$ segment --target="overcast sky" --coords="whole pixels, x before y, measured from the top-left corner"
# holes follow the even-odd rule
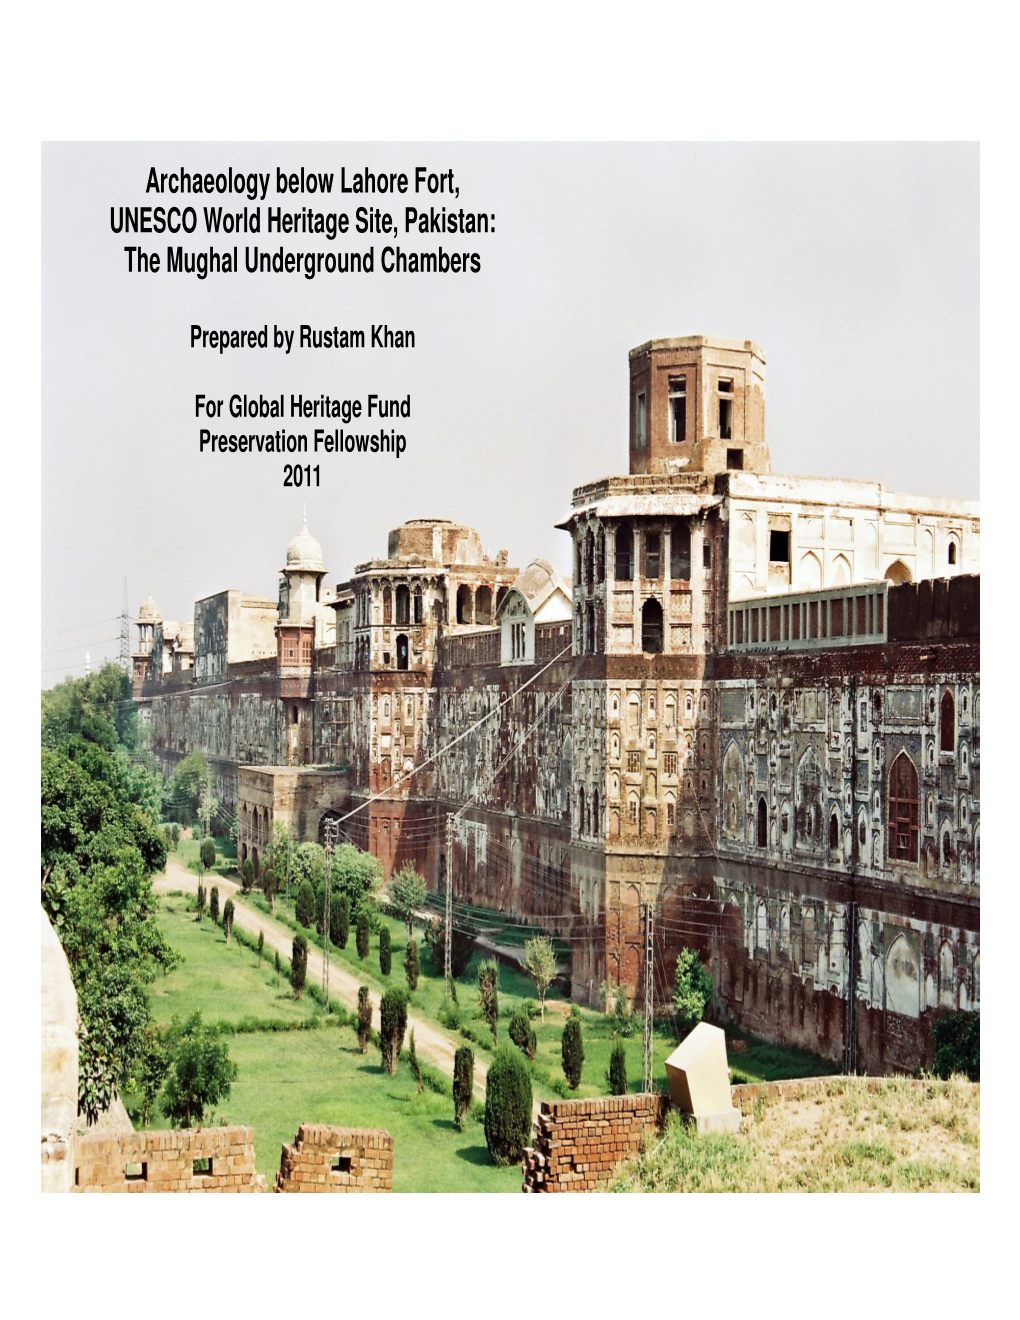
[[[894,490],[969,498],[979,496],[979,155],[970,146],[159,146],[48,146],[43,153],[43,687],[82,671],[86,646],[94,665],[118,652],[116,621],[126,575],[132,619],[150,587],[165,619],[191,619],[195,599],[231,587],[271,596],[306,499],[309,526],[321,542],[330,585],[349,576],[356,562],[385,555],[388,530],[410,517],[445,516],[478,528],[488,554],[506,548],[514,565],[545,555],[570,577],[569,542],[556,528],[578,484],[627,469],[627,351],[651,337],[706,333],[755,340],[767,358],[767,435],[774,471],[878,480]],[[364,199],[396,214],[430,199],[340,196],[339,168],[413,171],[417,165],[454,173],[461,195],[451,205],[496,215],[495,233],[476,237],[399,235],[403,250],[479,251],[478,275],[209,276],[128,274],[123,245],[136,240],[165,257],[169,236],[127,237],[110,232],[110,208],[179,201],[144,193],[149,169],[268,171],[274,175],[266,205],[352,211]],[[194,395],[228,399],[232,393],[412,396],[404,456],[320,456],[321,486],[309,492],[283,489],[283,456],[199,454]],[[194,322],[210,328],[313,325],[365,328],[378,321],[415,330],[413,352],[199,352],[188,345]],[[338,178],[329,197],[278,198],[275,167],[333,171]],[[382,249],[386,238],[286,239],[262,231],[235,240],[262,247]],[[232,248],[234,241],[200,232],[181,239],[188,249]],[[276,429],[223,417],[223,431]],[[196,197],[189,201],[242,208],[245,199]]]

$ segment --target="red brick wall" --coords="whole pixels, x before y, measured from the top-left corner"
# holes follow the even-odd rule
[[[640,1151],[644,1134],[660,1132],[670,1105],[668,1094],[637,1094],[625,1096],[587,1100],[543,1102],[536,1124],[534,1146],[524,1151],[524,1192],[581,1192],[591,1190],[610,1177],[619,1163]]]
[[[75,1192],[182,1192],[201,1193],[266,1192],[265,1179],[256,1174],[252,1129],[238,1126],[176,1131],[145,1131],[122,1137],[110,1137],[97,1133],[78,1138],[75,1154]],[[194,1160],[212,1159],[211,1175],[195,1174]],[[142,1166],[135,1176],[128,1176],[129,1166]]]
[[[304,1124],[299,1129],[294,1144],[283,1144],[280,1170],[276,1178],[275,1191],[285,1193],[349,1193],[392,1192],[393,1136],[383,1130],[353,1129],[317,1124]],[[344,1167],[333,1168],[334,1157],[339,1157]]]

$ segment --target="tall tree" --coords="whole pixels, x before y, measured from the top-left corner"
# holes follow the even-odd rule
[[[388,892],[391,904],[399,917],[406,923],[409,940],[413,937],[413,924],[415,915],[425,906],[427,898],[427,887],[423,878],[419,876],[413,866],[408,864],[391,880]]]
[[[544,1010],[546,994],[556,975],[556,961],[551,941],[546,936],[539,936],[525,942],[523,966],[525,972],[534,983],[539,996],[541,1012],[541,1019],[544,1023]]]

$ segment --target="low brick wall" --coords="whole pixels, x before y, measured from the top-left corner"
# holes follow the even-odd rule
[[[175,1131],[143,1131],[120,1137],[99,1133],[78,1137],[75,1155],[75,1192],[102,1192],[251,1193],[268,1191],[264,1177],[256,1175],[252,1128],[237,1126]]]
[[[384,1130],[357,1129],[315,1124],[300,1125],[294,1144],[282,1145],[280,1170],[276,1178],[275,1191],[283,1193],[363,1193],[392,1191],[394,1137]]]
[[[846,1081],[845,1076],[839,1075],[794,1079],[764,1083],[750,1083],[731,1086],[731,1097],[733,1105],[744,1113],[748,1112],[758,1100],[764,1098],[768,1103],[796,1099],[802,1095],[825,1093],[833,1082]]]
[[[641,1094],[588,1100],[542,1102],[535,1127],[534,1146],[524,1151],[524,1192],[581,1192],[591,1190],[610,1177],[617,1165],[640,1150],[644,1134],[661,1132],[670,1103],[668,1094]]]

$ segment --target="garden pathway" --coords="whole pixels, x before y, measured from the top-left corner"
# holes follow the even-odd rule
[[[408,1013],[407,1030],[414,1028],[416,1049],[420,1057],[452,1079],[455,1055],[459,1042],[448,1037],[431,1023]],[[292,952],[293,932],[281,923],[241,903],[235,903],[235,924],[254,935],[263,932],[266,947],[276,951],[289,960]],[[157,894],[180,890],[189,894],[196,894],[199,876],[188,870],[171,854],[168,858],[165,874],[153,882]],[[332,960],[330,966],[330,995],[350,1010],[356,1011],[359,979]],[[323,971],[322,953],[309,943],[307,980],[321,986]],[[219,875],[215,880],[219,890],[221,910],[226,898],[235,896],[241,886]],[[475,1058],[475,1093],[484,1101],[486,1065],[481,1059]],[[380,995],[373,989],[370,993],[376,1023],[378,1019]]]

